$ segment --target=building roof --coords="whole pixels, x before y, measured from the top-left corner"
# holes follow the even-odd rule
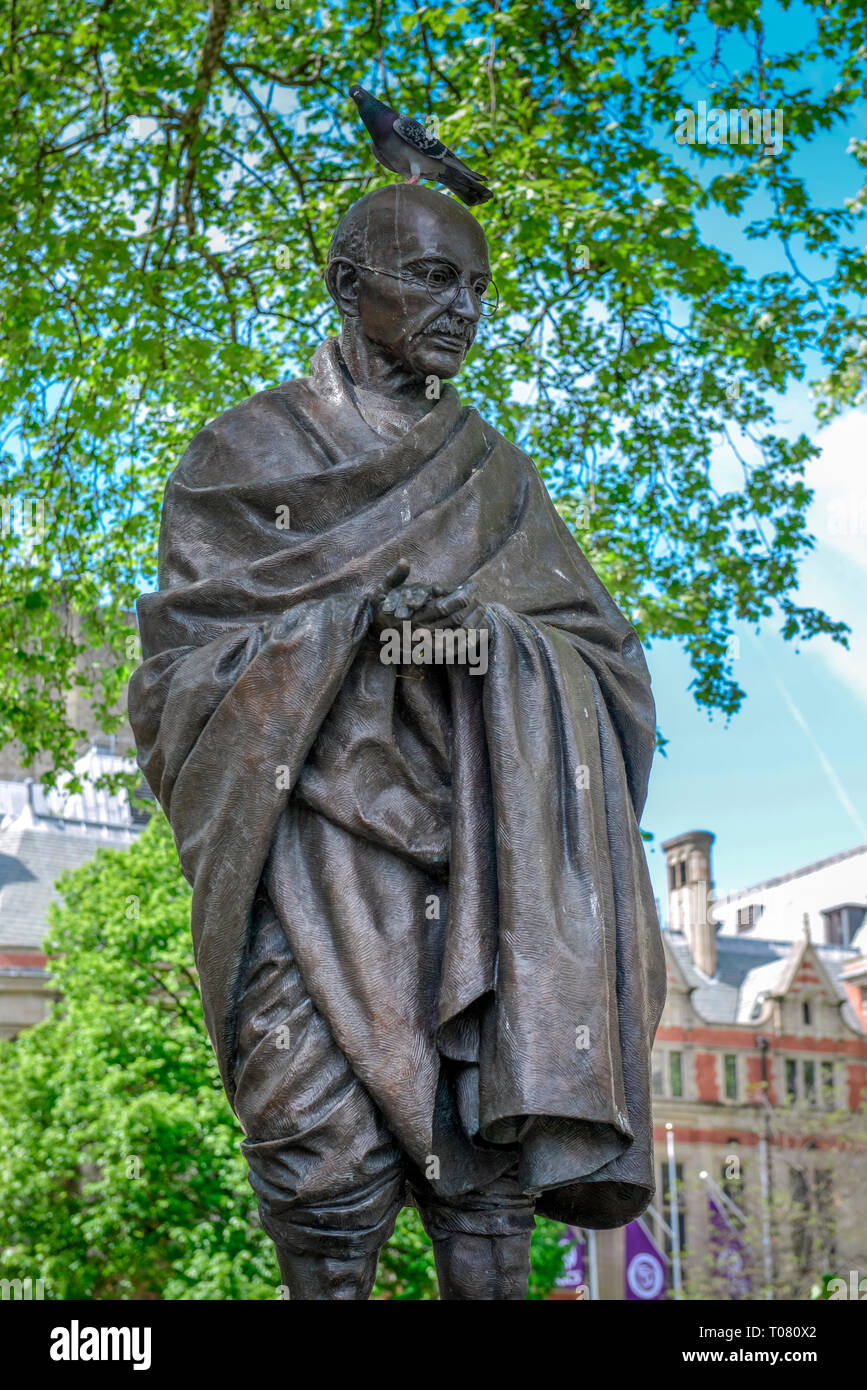
[[[26,805],[20,815],[0,831],[0,947],[40,951],[47,928],[48,904],[58,897],[54,888],[55,881],[64,870],[76,868],[90,859],[99,847],[124,848],[134,841],[138,831],[133,827],[109,826],[98,827],[54,818],[36,818]]]
[[[719,973],[712,979],[697,967],[691,957],[685,934],[666,931],[663,935],[675,959],[685,983],[690,992],[691,1002],[701,1018],[711,1022],[735,1022],[738,992],[736,985],[723,980]]]
[[[704,830],[693,830],[684,832],[661,843],[662,851],[667,851],[691,842],[703,844],[708,849],[715,839],[714,833]]]
[[[813,873],[853,857],[867,853],[867,844],[862,844],[791,871],[727,895],[715,898],[714,905],[719,906],[739,900],[744,897],[778,886],[790,881]]]
[[[817,945],[802,938],[795,942],[725,937],[717,932],[717,971],[713,979],[697,968],[690,955],[685,934],[666,931],[663,935],[690,993],[690,1002],[700,1017],[709,1023],[750,1025],[758,1018],[762,1003],[767,996],[785,992],[806,946],[813,951],[830,989],[840,1002],[842,1017],[849,1028],[859,1034],[863,1031],[840,978],[843,967],[858,956],[859,952],[851,947]]]

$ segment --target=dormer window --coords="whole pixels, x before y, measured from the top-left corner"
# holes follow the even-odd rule
[[[748,906],[737,909],[737,929],[739,932],[748,930],[756,924],[761,916],[763,911],[763,905],[759,904],[749,904]]]
[[[848,946],[863,923],[867,908],[862,904],[843,904],[831,909],[823,910],[821,914],[825,925],[825,944]]]
[[[810,1002],[804,1001],[802,1004],[802,1021],[805,1026],[810,1026],[812,1021],[811,1014],[811,1007]]]

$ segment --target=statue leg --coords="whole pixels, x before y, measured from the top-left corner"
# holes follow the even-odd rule
[[[375,1281],[380,1249],[393,1232],[397,1215],[403,1202],[404,1181],[402,1168],[362,1188],[354,1186],[337,1200],[313,1204],[285,1204],[260,1193],[259,1206],[261,1224],[274,1243],[283,1285],[292,1300],[368,1300]]]
[[[446,1301],[470,1300],[517,1301],[527,1298],[530,1264],[530,1243],[534,1225],[535,1198],[520,1189],[514,1170],[508,1172],[482,1189],[447,1198],[437,1192],[435,1182],[421,1179],[416,1169],[409,1172],[410,1185],[423,1225],[432,1240],[441,1300]]]
[[[432,1239],[441,1301],[470,1300],[507,1301],[526,1301],[529,1281],[531,1231],[514,1235],[473,1235],[457,1233]]]
[[[282,1282],[292,1300],[346,1300],[365,1301],[369,1298],[375,1281],[379,1254],[378,1249],[371,1254],[342,1258],[329,1257],[314,1250],[303,1254],[275,1244]]]
[[[282,1283],[292,1300],[367,1300],[374,1284],[379,1250],[391,1234],[404,1197],[403,1157],[382,1117],[335,1042],[322,1016],[314,1009],[267,894],[259,895],[239,999],[234,1108],[247,1136],[241,1147],[249,1166],[249,1180],[257,1195],[261,1224],[275,1245]]]

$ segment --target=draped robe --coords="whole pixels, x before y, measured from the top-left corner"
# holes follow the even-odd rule
[[[193,888],[192,929],[205,1018],[230,1103],[240,978],[258,892],[264,885],[277,912],[310,998],[406,1155],[423,1170],[437,1157],[441,1193],[460,1194],[498,1176],[517,1158],[519,1180],[546,1216],[589,1227],[616,1227],[638,1216],[654,1195],[649,1054],[666,992],[661,938],[639,828],[655,738],[655,710],[641,644],[562,522],[532,461],[446,386],[428,414],[391,443],[363,425],[335,339],[314,355],[311,376],[259,393],[199,431],[167,484],[160,541],[159,588],[137,604],[144,658],[131,683],[129,707],[141,768],[171,822],[183,872]],[[411,563],[409,583],[464,587],[490,629],[487,673],[456,665],[407,670],[382,663],[371,592],[402,556]]]

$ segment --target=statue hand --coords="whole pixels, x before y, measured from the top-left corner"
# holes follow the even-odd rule
[[[388,594],[403,583],[410,571],[409,561],[402,557],[397,563],[369,593],[368,598],[373,605],[374,611],[378,611]]]
[[[477,604],[469,584],[464,584],[450,594],[435,599],[425,610],[415,613],[415,625],[431,628],[452,628],[460,626],[477,628],[488,627],[483,608]]]
[[[440,585],[411,585],[403,584],[393,588],[386,594],[377,608],[376,623],[380,631],[399,622],[412,618],[416,612],[427,608],[444,593]]]

